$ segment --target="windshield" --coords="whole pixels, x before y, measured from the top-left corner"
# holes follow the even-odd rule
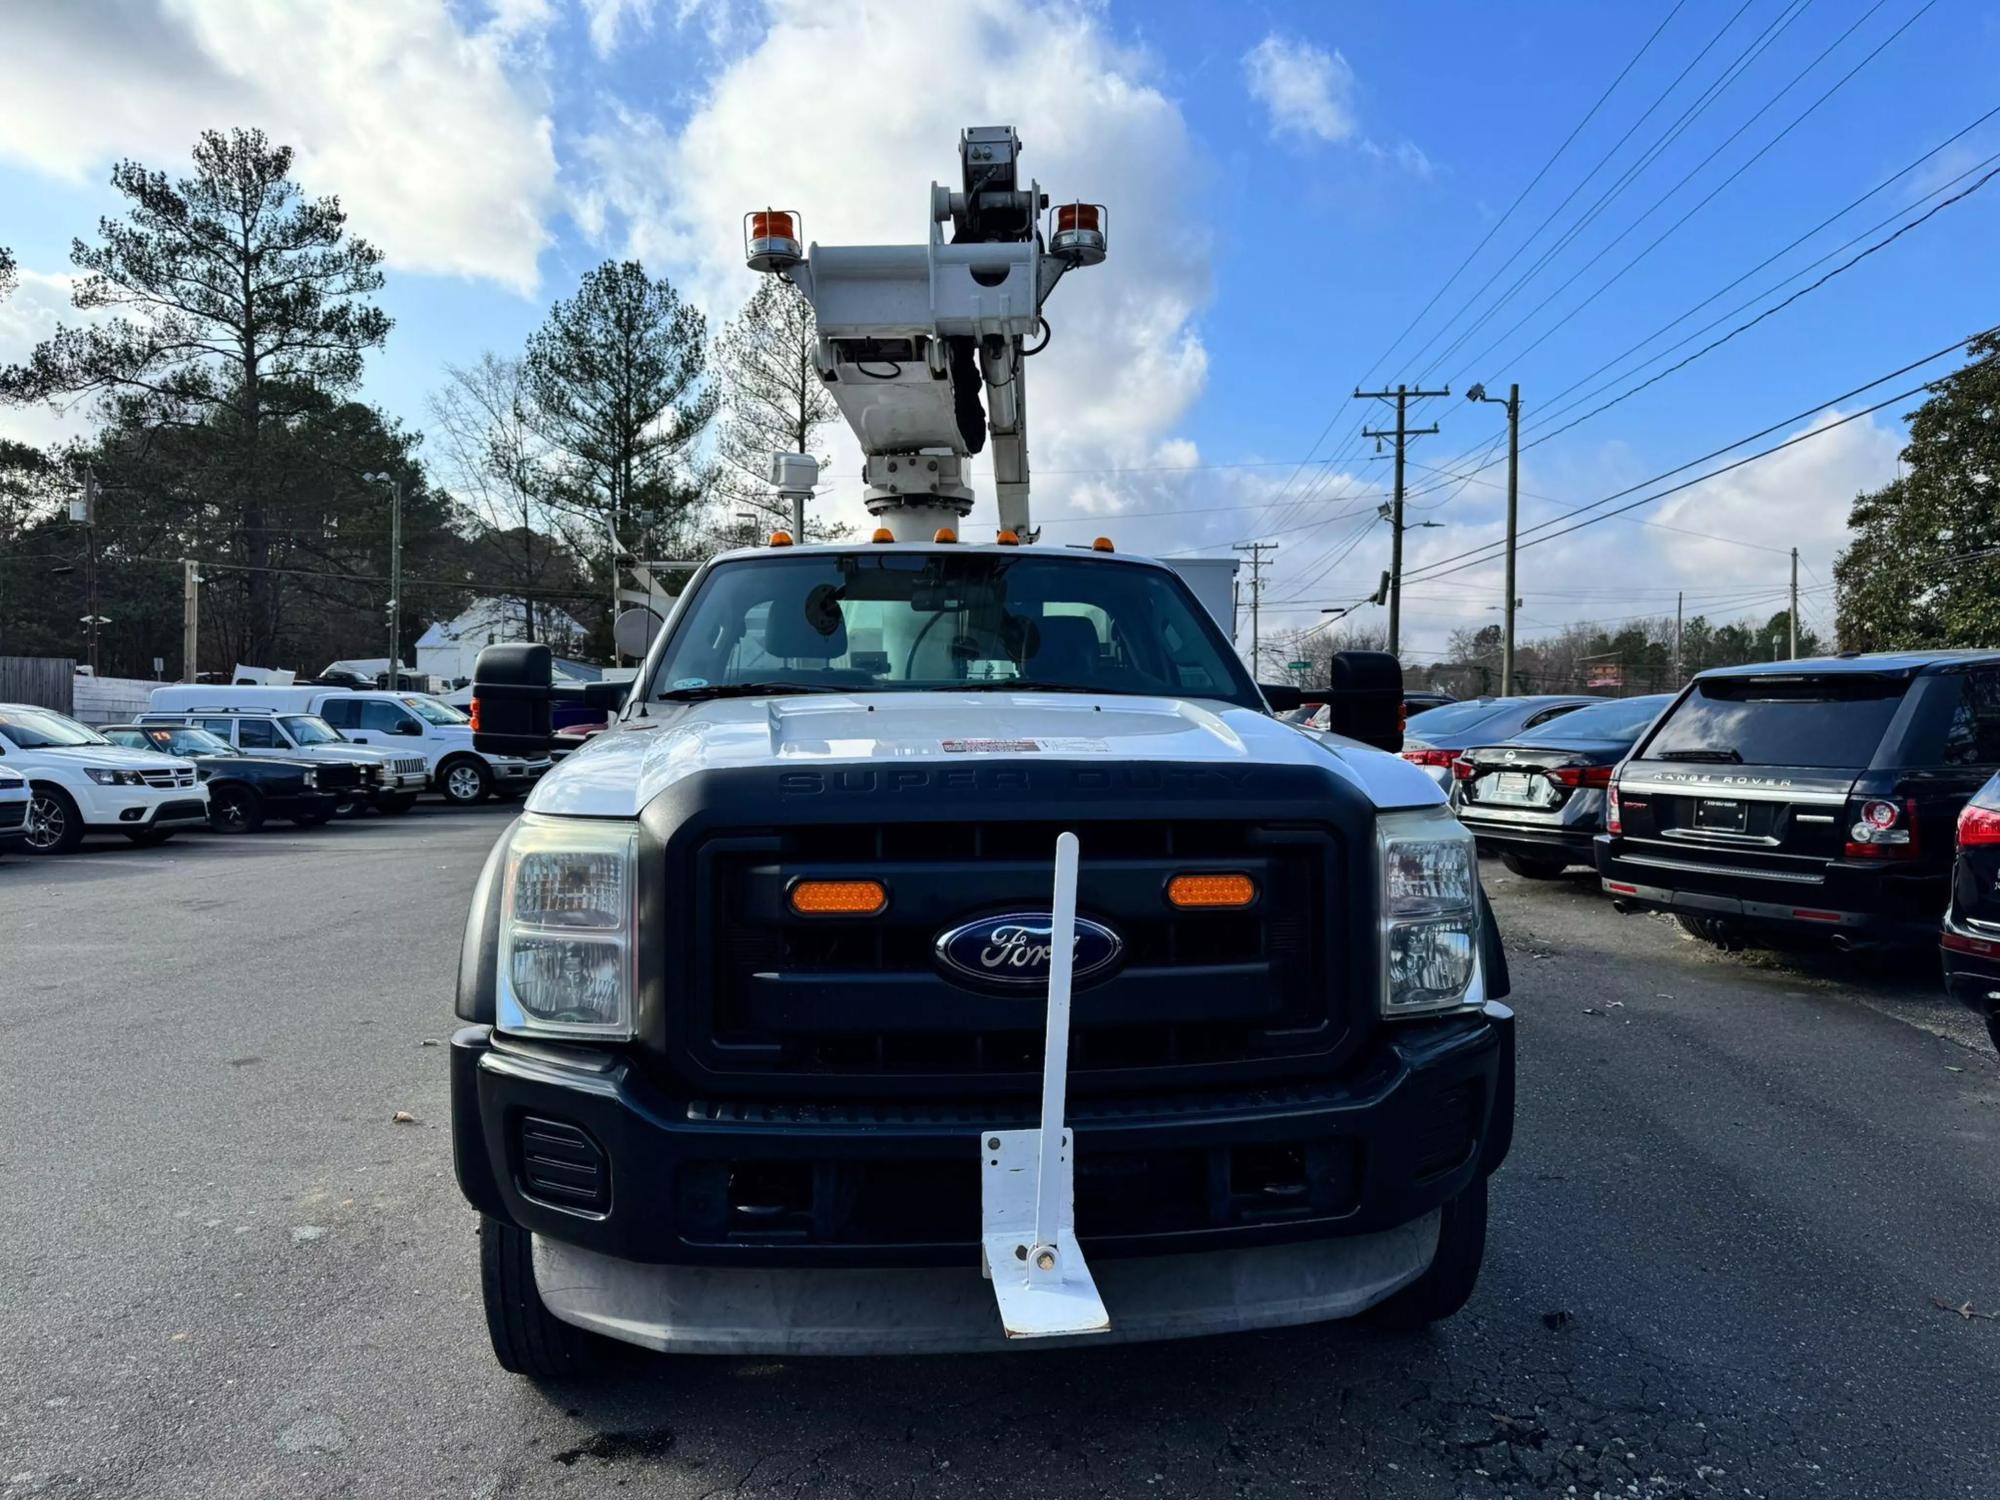
[[[874,692],[1022,687],[1211,698],[1261,709],[1263,700],[1217,628],[1170,571],[1145,565],[1037,554],[859,552],[756,558],[714,567],[684,611],[660,661],[650,692],[663,697],[759,683],[798,690]]]
[[[1862,768],[1869,764],[1908,687],[1904,680],[1856,673],[1818,678],[1754,676],[1698,680],[1644,748],[1645,759],[1683,759],[1804,768]]]
[[[110,743],[103,735],[74,720],[51,711],[28,709],[0,709],[0,731],[19,748],[24,750],[102,745]]]
[[[406,696],[399,700],[404,706],[432,725],[453,725],[470,723],[469,717],[459,710],[434,698],[418,696]]]
[[[234,756],[239,753],[225,741],[204,728],[187,727],[146,731],[154,747],[168,753],[186,755],[219,755]]]
[[[1500,714],[1507,705],[1489,700],[1442,705],[1410,716],[1406,722],[1406,733],[1429,740],[1469,731],[1479,724]]]
[[[1518,742],[1564,744],[1581,741],[1631,742],[1637,738],[1671,700],[1671,695],[1651,695],[1588,706],[1564,715],[1558,720],[1520,735]]]
[[[342,737],[319,716],[285,716],[280,721],[296,743],[301,746],[344,743]]]

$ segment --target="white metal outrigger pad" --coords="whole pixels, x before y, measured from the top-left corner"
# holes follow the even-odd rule
[[[1049,956],[1048,1005],[1040,1128],[985,1132],[981,1137],[982,1273],[992,1281],[1005,1332],[1012,1339],[1107,1332],[1111,1322],[1074,1236],[1073,1139],[1064,1121],[1079,844],[1075,834],[1064,832],[1057,841]]]

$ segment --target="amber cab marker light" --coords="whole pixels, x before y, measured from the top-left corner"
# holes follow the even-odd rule
[[[956,543],[958,539],[955,530],[949,527],[940,527],[935,531],[933,541],[939,544],[947,544]]]
[[[1115,552],[1115,547],[1111,539],[1107,537],[1099,536],[1091,544],[1093,551],[1108,553]]]
[[[1248,875],[1232,873],[1228,874],[1186,874],[1174,876],[1168,883],[1167,896],[1170,904],[1180,909],[1238,909],[1250,906],[1257,894],[1255,882]]]
[[[791,887],[788,900],[794,911],[802,915],[842,915],[859,916],[876,915],[886,909],[888,898],[886,887],[877,880],[800,880]]]
[[[1018,533],[1010,529],[1000,529],[996,536],[996,544],[1013,546],[1021,544]]]
[[[770,547],[787,547],[793,545],[793,539],[790,533],[781,529],[770,534],[769,543]]]
[[[887,527],[877,527],[872,534],[872,542],[878,544],[890,543],[894,541],[894,534]]]

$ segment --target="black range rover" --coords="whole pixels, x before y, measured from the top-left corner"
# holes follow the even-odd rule
[[[1695,678],[1619,768],[1610,790],[1606,829],[1594,846],[1603,886],[1623,907],[1672,911],[1696,936],[1726,943],[1760,927],[1828,931],[1838,944],[1935,942],[1948,895],[1955,819],[2000,761],[2000,652],[1909,652],[1765,663],[1708,671]]]

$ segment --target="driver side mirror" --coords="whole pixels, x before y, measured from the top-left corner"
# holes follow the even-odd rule
[[[1402,672],[1398,658],[1386,652],[1346,651],[1333,656],[1328,701],[1331,732],[1392,753],[1401,751],[1403,740]]]
[[[530,643],[493,644],[483,649],[476,660],[470,714],[474,748],[485,754],[534,758],[546,753],[552,744],[552,658],[548,645]]]
[[[1303,689],[1291,684],[1259,683],[1259,688],[1273,713],[1283,713],[1298,709],[1304,702]]]

